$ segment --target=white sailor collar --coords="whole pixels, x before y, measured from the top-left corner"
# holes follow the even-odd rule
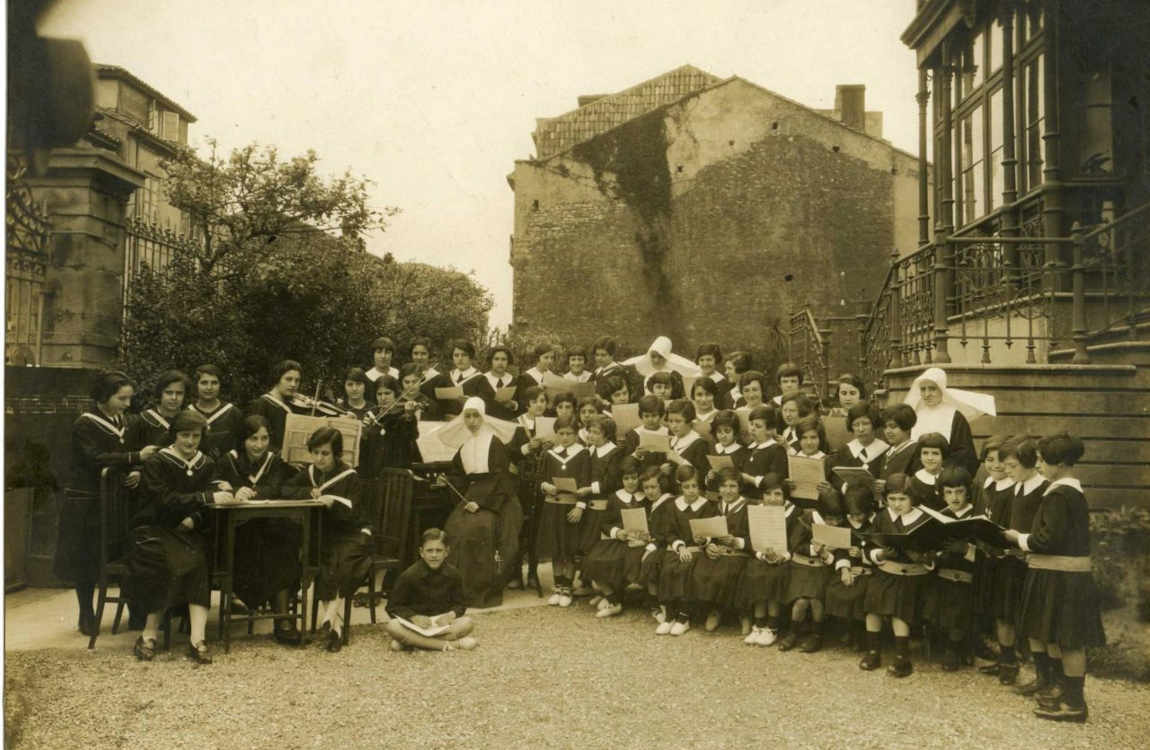
[[[275,455],[273,451],[269,450],[264,453],[264,458],[260,467],[254,474],[248,474],[248,478],[253,487],[257,484],[272,462]],[[228,454],[234,467],[239,471],[239,454],[237,450],[233,448]],[[245,453],[244,460],[250,464]]]
[[[735,500],[728,504],[724,501],[720,501],[720,508],[724,515],[740,511],[747,504],[747,499],[740,495]]]
[[[676,436],[672,436],[670,440],[671,448],[681,455],[684,451],[701,438],[698,433],[692,429],[687,435],[680,437]]]
[[[493,389],[496,390],[507,387],[512,384],[513,380],[509,374],[505,372],[503,376],[496,376],[490,371],[483,374]],[[508,381],[506,383],[502,382],[504,378]]]
[[[1035,491],[1046,479],[1040,474],[1035,472],[1035,474],[1021,483],[1016,485],[1016,496],[1020,490],[1022,494],[1029,494]]]
[[[914,475],[915,478],[927,485],[934,486],[937,481],[937,475],[932,474],[924,468],[917,471]]]
[[[737,441],[732,441],[729,445],[725,445],[718,443],[714,444],[714,449],[717,455],[729,455],[738,451],[742,447]]]
[[[889,520],[893,522],[897,520],[901,516],[892,506],[888,506],[887,509]]]
[[[990,487],[993,483],[995,491],[1002,491],[1010,488],[1014,486],[1015,480],[1008,476],[998,480],[995,480],[992,476],[988,476],[983,486],[984,489]]]
[[[171,424],[169,420],[161,415],[155,408],[149,408],[142,413],[141,416],[144,420],[155,426],[160,426],[166,429],[171,429]]]
[[[557,452],[564,449],[557,446],[548,450],[548,453],[561,463],[565,467],[568,461],[584,450],[584,446],[578,443],[573,443],[565,449],[567,455],[561,455]]]
[[[909,439],[895,446],[890,446],[889,451],[889,456],[893,456],[901,452],[911,446],[916,445],[917,440]]]
[[[827,457],[827,454],[821,450],[815,452],[815,454],[809,455],[801,453],[800,449],[792,447],[788,451],[788,455],[814,459],[823,459]]]
[[[911,510],[901,515],[901,518],[904,525],[905,526],[913,523],[926,514],[920,509],[913,506]]]
[[[526,374],[530,376],[536,383],[540,383],[543,381],[544,375],[537,367],[533,367],[526,370]]]
[[[431,366],[422,374],[422,381],[426,382],[440,375],[439,371],[433,366]]]
[[[713,408],[705,414],[697,414],[695,422],[702,422],[709,423],[713,418],[720,410]]]
[[[1050,494],[1057,486],[1066,486],[1071,488],[1082,494],[1083,490],[1080,480],[1072,477],[1064,477],[1052,482],[1045,492],[1044,495]]]
[[[747,447],[757,449],[766,449],[778,444],[773,437],[762,443],[753,443]]]
[[[205,455],[198,450],[191,459],[185,459],[171,446],[161,448],[158,454],[168,461],[184,470],[187,476],[192,477],[195,471],[201,469],[205,465],[207,460]]]
[[[693,512],[698,511],[708,500],[705,496],[701,495],[694,502],[688,505],[683,496],[676,497],[675,505],[678,510],[685,513],[689,508]]]
[[[847,446],[853,456],[857,459],[861,458],[866,464],[876,459],[888,450],[890,446],[883,440],[877,438],[864,448],[860,442],[856,439],[847,443]]]
[[[313,487],[324,490],[334,485],[343,479],[356,473],[355,468],[348,468],[323,480],[321,484],[317,484],[317,479],[315,475],[315,466],[312,464],[308,466],[308,478]]]
[[[784,500],[784,518],[790,518],[793,514],[797,506],[789,500]]]
[[[104,431],[118,438],[120,443],[124,443],[125,425],[125,421],[121,415],[119,427],[103,415],[92,412],[85,412],[80,416],[88,418]]]
[[[948,506],[945,510],[955,518],[960,519],[971,513],[973,510],[973,505],[968,502],[960,511],[951,511]]]
[[[597,447],[588,449],[592,451],[593,456],[601,458],[605,457],[615,450],[616,444],[612,441],[608,441]]]
[[[195,403],[191,404],[188,408],[203,416],[209,425],[230,410],[234,408],[233,404],[221,401],[221,405],[211,412],[205,412],[199,408]]]
[[[651,510],[653,511],[669,499],[675,497],[670,493],[665,493],[653,502],[651,506]]]
[[[587,382],[591,379],[592,375],[591,371],[584,370],[577,375],[574,374],[569,371],[563,374],[561,377],[566,380],[579,383],[583,383]]]
[[[721,373],[716,370],[711,373],[708,377],[717,384],[722,382],[725,380],[725,376]]]
[[[288,413],[292,413],[291,408],[282,400],[269,392],[261,395],[261,398],[275,405],[279,408]]]
[[[450,377],[454,383],[463,383],[481,373],[473,366],[469,366],[466,370],[461,371],[453,368],[450,373]]]
[[[633,504],[639,502],[642,496],[640,492],[632,493],[628,493],[625,489],[619,488],[615,493],[616,498],[626,505]]]

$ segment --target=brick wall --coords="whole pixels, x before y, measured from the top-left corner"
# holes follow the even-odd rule
[[[915,180],[913,158],[876,139],[849,130],[790,101],[738,80],[635,120],[552,159],[517,163],[512,179],[516,202],[511,261],[514,271],[514,324],[523,334],[555,333],[564,341],[589,343],[595,336],[610,332],[632,351],[643,349],[658,334],[671,335],[677,352],[690,355],[701,341],[717,340],[726,350],[738,347],[775,348],[775,326],[786,335],[791,312],[809,303],[817,316],[854,314],[867,306],[883,280],[901,225],[918,207],[897,204],[898,186]]]

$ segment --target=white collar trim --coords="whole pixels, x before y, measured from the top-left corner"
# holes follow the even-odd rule
[[[685,499],[682,495],[675,499],[675,506],[682,512],[686,512],[688,508],[692,511],[697,511],[709,500],[701,494],[697,500],[689,505],[685,501]]]
[[[1072,477],[1063,477],[1051,483],[1044,494],[1050,494],[1057,486],[1067,486],[1075,490],[1080,493],[1083,493],[1083,488],[1079,479]]]
[[[933,486],[937,483],[937,475],[932,474],[924,468],[919,470],[915,473],[914,477],[918,479],[925,484]]]

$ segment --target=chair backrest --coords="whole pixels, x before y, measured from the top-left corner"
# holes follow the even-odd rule
[[[412,532],[413,477],[407,469],[383,468],[377,480],[380,500],[378,512],[376,548],[382,554],[395,555],[401,562],[406,560]]]
[[[100,504],[100,562],[101,570],[109,563],[120,559],[128,554],[131,537],[132,521],[136,508],[134,493],[123,485],[124,472],[107,466],[101,471],[99,500]]]

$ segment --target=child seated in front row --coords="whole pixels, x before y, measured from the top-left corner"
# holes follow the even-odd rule
[[[812,653],[822,648],[825,610],[824,603],[827,586],[833,574],[834,555],[832,551],[813,541],[813,524],[840,526],[843,520],[842,499],[837,490],[830,488],[819,493],[818,506],[811,514],[811,526],[800,524],[797,543],[791,556],[786,600],[792,603],[790,631],[778,642],[779,651],[786,651],[798,646],[801,652]],[[800,641],[800,633],[805,627],[807,631]]]
[[[895,642],[896,662],[887,669],[891,676],[904,678],[914,671],[909,656],[909,628],[916,623],[932,566],[929,552],[875,546],[867,550],[869,560],[879,571],[868,579],[864,602],[868,650],[858,666],[865,671],[873,670],[881,665],[880,643],[883,619],[890,616]],[[875,516],[873,531],[882,534],[908,533],[930,520],[930,516],[915,507],[920,501],[912,492],[910,479],[900,473],[889,476],[885,487],[887,508]]]
[[[660,604],[666,614],[664,622],[660,623],[656,630],[656,635],[680,636],[690,628],[690,605],[689,590],[692,569],[700,549],[699,545],[702,540],[695,538],[690,525],[691,520],[718,516],[718,507],[701,494],[701,478],[694,466],[687,464],[678,466],[675,476],[680,495],[673,503],[673,523],[666,538],[666,548],[660,574],[658,593]]]
[[[651,539],[650,535],[637,530],[625,531],[622,510],[646,510],[646,500],[640,489],[640,470],[637,462],[630,456],[623,458],[620,467],[622,488],[614,491],[607,499],[607,509],[604,513],[599,541],[592,547],[583,564],[583,575],[603,596],[597,607],[596,617],[603,618],[619,615],[623,609],[623,595],[626,588],[638,585],[641,575],[641,564],[646,545]]]
[[[387,600],[387,612],[392,619],[386,625],[387,632],[392,638],[391,649],[397,651],[417,648],[436,651],[471,650],[479,644],[472,635],[474,625],[470,617],[463,616],[466,609],[463,599],[462,578],[457,569],[445,562],[449,551],[445,532],[435,527],[423,532],[419,552],[421,559],[414,563],[399,576]],[[429,628],[434,625],[449,624],[449,628],[433,636],[427,636],[409,628],[399,618],[422,628]]]
[[[875,508],[873,486],[865,483],[848,484],[843,500],[847,523],[852,530],[852,546],[847,549],[835,550],[835,574],[827,586],[825,597],[826,614],[845,620],[848,626],[841,643],[860,651],[866,651],[864,600],[867,582],[875,570],[865,554],[864,543],[854,535],[870,530],[873,521]]]
[[[753,558],[748,561],[738,583],[734,602],[741,612],[753,615],[753,628],[743,641],[749,645],[769,646],[776,642],[780,624],[780,612],[785,600],[788,586],[789,568],[786,563],[790,557],[790,550],[756,549],[752,543]],[[763,477],[759,486],[762,493],[762,505],[783,505],[789,547],[792,539],[796,539],[801,523],[801,513],[790,501],[784,480],[778,474],[770,473]]]
[[[747,508],[748,501],[740,495],[740,474],[734,467],[725,467],[718,473],[717,480],[719,498],[718,513],[726,518],[728,535],[707,539],[691,573],[690,599],[707,610],[705,631],[712,632],[719,626],[722,612],[734,609],[734,600],[739,579],[750,557],[749,526]],[[743,635],[749,634],[751,628],[750,617],[743,616]]]

